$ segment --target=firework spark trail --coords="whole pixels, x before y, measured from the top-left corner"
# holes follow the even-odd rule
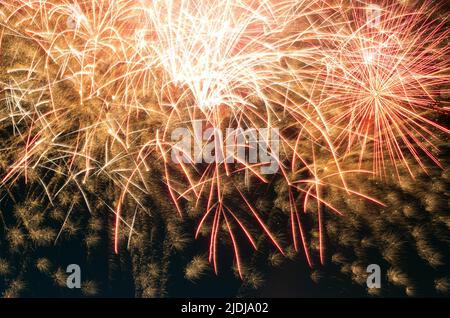
[[[444,23],[433,20],[429,2],[415,9],[390,0],[380,5],[381,15],[367,18],[368,4],[361,1],[286,0],[278,1],[227,0],[175,1],[116,0],[112,1],[13,0],[1,4],[2,40],[11,37],[38,47],[24,52],[28,65],[7,66],[8,82],[0,78],[8,109],[2,113],[1,123],[15,134],[8,149],[15,148],[12,165],[2,178],[2,185],[11,184],[31,168],[59,172],[78,187],[101,174],[107,175],[120,192],[116,208],[115,251],[119,250],[119,234],[125,200],[130,197],[140,209],[147,209],[140,198],[155,180],[148,178],[149,160],[159,159],[170,198],[181,215],[186,201],[203,207],[205,212],[198,223],[197,236],[210,221],[210,258],[217,273],[217,241],[224,224],[235,252],[238,271],[241,276],[241,259],[235,229],[241,229],[253,248],[257,248],[248,225],[248,218],[265,233],[282,254],[283,249],[261,214],[252,204],[239,178],[243,174],[254,177],[258,183],[269,183],[268,178],[258,172],[261,164],[247,163],[234,155],[235,165],[219,161],[217,151],[215,163],[198,165],[193,154],[183,153],[190,163],[170,164],[170,154],[177,144],[170,137],[175,127],[188,127],[195,139],[194,123],[201,120],[206,128],[282,128],[279,136],[283,155],[279,158],[280,175],[288,189],[289,214],[295,250],[301,245],[308,263],[312,263],[298,207],[300,200],[304,213],[315,204],[318,217],[320,261],[324,262],[323,237],[323,209],[343,214],[323,199],[322,192],[328,187],[338,188],[348,195],[356,195],[383,204],[349,188],[346,181],[350,175],[368,171],[345,168],[345,157],[357,151],[362,164],[373,152],[372,160],[375,173],[388,169],[388,157],[398,175],[398,159],[407,166],[408,153],[423,167],[420,150],[439,164],[433,153],[433,128],[448,133],[448,129],[427,118],[425,111],[432,113],[431,103],[437,100],[442,84],[448,84],[449,64],[447,38],[449,32]],[[238,194],[243,208],[233,210],[228,202],[231,193]],[[46,192],[51,201],[62,189],[53,194]]]

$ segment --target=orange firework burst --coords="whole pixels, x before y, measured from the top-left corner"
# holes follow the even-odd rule
[[[14,0],[0,4],[2,43],[12,38],[19,43],[32,43],[33,49],[8,48],[10,56],[21,55],[21,63],[1,64],[8,76],[1,78],[3,98],[8,106],[0,118],[4,129],[10,129],[11,165],[1,180],[5,187],[35,170],[50,202],[70,183],[74,183],[90,206],[83,184],[104,174],[120,191],[116,204],[115,248],[118,252],[120,225],[127,224],[121,215],[128,200],[143,211],[147,208],[140,196],[150,193],[155,180],[150,167],[159,169],[176,210],[183,216],[188,205],[202,208],[197,235],[209,225],[210,239],[210,258],[217,273],[217,244],[223,228],[229,236],[235,253],[238,271],[242,275],[236,228],[257,248],[251,223],[268,236],[282,254],[284,249],[262,214],[252,203],[250,187],[273,182],[276,177],[260,172],[269,162],[249,161],[233,152],[227,152],[227,138],[221,138],[226,129],[269,129],[259,140],[270,153],[269,160],[276,162],[285,193],[293,243],[296,249],[302,248],[308,263],[312,263],[302,222],[302,213],[314,209],[318,217],[320,259],[324,263],[322,210],[343,214],[324,198],[323,192],[330,187],[341,190],[344,195],[355,195],[381,203],[350,188],[346,181],[352,174],[373,172],[347,167],[346,156],[357,152],[361,162],[372,158],[375,172],[388,168],[385,158],[390,158],[397,172],[398,160],[407,166],[408,152],[424,167],[419,151],[438,162],[432,152],[433,129],[450,132],[426,115],[436,110],[431,106],[448,82],[449,66],[446,22],[435,20],[427,2],[418,8],[387,2],[375,7],[359,1],[287,0],[205,0],[197,1],[93,0]],[[172,136],[180,127],[188,130],[194,152],[182,147]],[[259,151],[254,143],[231,136],[236,148],[246,152]],[[45,183],[47,173],[61,174],[65,181],[56,188]],[[198,155],[209,151],[211,161],[198,161]],[[281,155],[273,155],[276,147]]]

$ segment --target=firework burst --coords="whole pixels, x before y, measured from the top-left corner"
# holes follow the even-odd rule
[[[119,190],[116,200],[115,249],[119,251],[119,232],[123,224],[131,228],[122,215],[129,202],[139,209],[147,210],[143,198],[158,181],[151,173],[158,169],[176,210],[183,216],[188,205],[203,209],[198,221],[197,235],[206,228],[210,233],[209,259],[217,272],[217,244],[223,231],[229,235],[241,276],[241,259],[236,228],[257,248],[252,228],[259,228],[283,254],[283,247],[261,213],[251,202],[250,188],[272,182],[275,176],[268,177],[259,172],[264,163],[249,163],[232,153],[232,164],[217,158],[230,156],[224,150],[224,141],[214,135],[205,135],[207,129],[258,128],[279,129],[280,156],[276,158],[284,190],[294,246],[303,250],[308,263],[312,262],[302,222],[304,212],[314,210],[318,217],[320,261],[324,263],[323,212],[344,213],[324,199],[323,192],[331,188],[383,204],[349,187],[346,180],[354,174],[374,172],[346,166],[346,158],[357,152],[361,163],[371,159],[375,173],[391,168],[398,173],[398,160],[408,168],[407,158],[409,154],[422,166],[421,152],[439,164],[434,154],[433,130],[450,131],[427,116],[437,111],[436,101],[448,82],[449,67],[446,22],[435,20],[428,2],[417,8],[389,2],[377,6],[376,16],[371,5],[356,1],[254,1],[246,0],[158,1],[118,0],[112,1],[14,0],[0,4],[2,52],[2,98],[7,106],[2,112],[2,127],[10,136],[3,151],[11,154],[1,184],[7,188],[21,178],[38,180],[51,203],[69,183],[77,187],[91,210],[84,185],[103,175]],[[171,156],[174,150],[180,152],[171,134],[178,127],[188,128],[195,141],[197,121],[204,125],[199,135],[217,145],[212,163],[198,163],[194,153],[181,152],[187,160],[174,163]],[[59,174],[64,181],[57,185],[48,185],[47,176]],[[270,145],[272,136],[266,135],[263,142]],[[244,142],[236,146],[248,149],[252,146]],[[24,45],[23,49],[10,44]]]
[[[378,174],[384,174],[392,168],[400,178],[399,166],[404,166],[408,173],[412,174],[408,154],[425,170],[422,154],[440,165],[434,153],[437,148],[435,144],[437,132],[449,133],[449,130],[431,119],[437,111],[445,112],[444,107],[436,107],[441,95],[448,91],[449,74],[449,47],[447,43],[449,31],[445,20],[438,19],[428,3],[424,2],[413,10],[405,5],[385,1],[382,5],[342,7],[342,15],[345,22],[337,25],[335,41],[331,46],[337,49],[328,62],[324,77],[326,77],[326,92],[323,101],[324,107],[329,114],[328,123],[337,130],[336,135],[337,146],[349,154],[360,150],[359,160],[362,164],[372,154],[373,170]]]

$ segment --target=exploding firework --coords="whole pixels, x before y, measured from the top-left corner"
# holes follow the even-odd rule
[[[198,217],[197,235],[204,231],[210,232],[209,257],[217,273],[217,245],[221,235],[227,234],[232,242],[238,270],[242,274],[237,229],[256,250],[254,231],[258,227],[283,254],[283,247],[252,200],[251,191],[280,177],[280,191],[286,194],[284,210],[289,216],[294,249],[302,249],[308,262],[312,264],[302,219],[305,213],[312,210],[317,214],[320,261],[324,263],[323,212],[344,214],[322,195],[328,188],[383,204],[348,186],[347,179],[356,174],[371,174],[392,168],[398,174],[398,160],[409,168],[408,155],[424,167],[420,151],[439,164],[434,154],[434,129],[449,133],[447,129],[427,116],[439,111],[436,101],[448,82],[449,67],[446,22],[436,20],[428,2],[417,8],[391,2],[374,7],[359,1],[252,1],[248,0],[156,1],[117,0],[113,1],[14,0],[0,5],[2,21],[2,99],[7,107],[2,110],[2,130],[8,137],[4,149],[8,158],[1,184],[6,188],[21,180],[38,181],[49,201],[53,202],[69,185],[78,189],[91,211],[91,204],[85,187],[104,176],[117,190],[115,206],[115,249],[118,253],[121,227],[127,226],[133,234],[133,226],[123,216],[125,209],[148,210],[144,199],[162,179],[176,211],[182,216],[192,207],[202,211]],[[276,177],[262,174],[259,169],[267,163],[245,161],[234,153],[226,153],[223,139],[209,130],[256,128],[279,129],[279,134],[262,136],[263,143],[270,146],[275,138],[279,143],[280,155],[276,157],[279,172]],[[200,153],[206,152],[202,141],[215,144],[212,163],[197,162],[194,154],[179,149],[171,133],[179,127],[188,129]],[[357,153],[360,162],[372,161],[374,169],[346,166],[347,158]],[[242,140],[236,147],[250,150],[254,145]],[[48,183],[53,175],[61,176],[61,183]],[[174,151],[185,160],[172,161]],[[198,121],[204,128],[196,131]]]
[[[439,109],[436,105],[442,94],[448,92],[449,71],[447,38],[449,30],[446,26],[447,21],[437,18],[426,1],[414,9],[394,3],[384,2],[383,5],[342,8],[342,15],[345,22],[337,25],[333,46],[338,48],[327,64],[325,72],[327,92],[324,97],[325,111],[329,113],[328,120],[330,126],[337,130],[336,139],[337,145],[349,154],[360,150],[359,159],[361,163],[372,153],[373,170],[380,175],[393,168],[398,176],[401,164],[411,174],[408,152],[424,170],[426,166],[421,158],[422,153],[439,165],[434,153],[437,132],[449,133],[448,129],[430,119]],[[441,113],[446,111],[440,107]]]

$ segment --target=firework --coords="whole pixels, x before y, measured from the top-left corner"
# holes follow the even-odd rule
[[[449,47],[447,43],[449,32],[445,19],[438,18],[429,3],[425,2],[413,9],[407,6],[393,2],[384,2],[378,5],[362,5],[342,8],[343,23],[339,24],[336,29],[333,47],[337,48],[328,63],[324,75],[326,79],[326,93],[323,97],[324,107],[330,127],[336,130],[335,134],[337,147],[347,154],[359,151],[359,160],[362,165],[372,155],[373,171],[380,175],[390,173],[392,168],[397,176],[401,175],[400,166],[404,167],[408,173],[412,175],[410,157],[425,170],[423,155],[439,165],[436,155],[436,136],[440,132],[449,133],[448,129],[432,120],[437,112],[446,112],[444,107],[437,107],[441,95],[448,91],[449,74]]]
[[[183,216],[190,205],[203,210],[198,220],[197,235],[206,230],[210,233],[209,259],[217,272],[217,244],[223,232],[229,234],[240,276],[242,271],[237,228],[255,250],[254,228],[259,228],[280,252],[284,253],[280,240],[272,232],[263,212],[252,205],[251,188],[271,183],[275,177],[263,175],[259,169],[266,163],[249,163],[235,154],[226,154],[223,140],[207,134],[206,129],[266,128],[279,130],[280,155],[277,160],[285,202],[281,209],[289,215],[292,239],[296,250],[302,248],[308,263],[312,263],[302,219],[306,212],[313,210],[317,214],[320,261],[324,262],[323,214],[325,210],[341,215],[343,211],[325,199],[324,192],[334,189],[347,196],[355,195],[382,204],[378,201],[349,187],[346,180],[357,173],[372,174],[390,168],[398,173],[398,160],[411,172],[408,154],[424,167],[420,152],[439,164],[434,154],[433,129],[448,133],[448,129],[426,116],[437,111],[437,99],[448,79],[449,66],[446,22],[435,20],[427,2],[418,8],[390,2],[374,7],[360,1],[252,1],[248,0],[156,1],[118,0],[112,1],[14,0],[1,4],[3,53],[11,62],[2,64],[2,98],[7,106],[2,112],[1,127],[11,135],[4,150],[10,153],[2,184],[6,188],[22,178],[39,182],[51,203],[71,184],[80,191],[88,210],[92,209],[85,187],[103,176],[117,189],[115,208],[115,251],[119,250],[120,229],[125,225],[133,234],[133,225],[126,222],[122,211],[133,206],[136,210],[148,210],[144,199],[159,182],[152,173],[159,171],[175,209]],[[173,130],[186,127],[198,145],[198,136],[216,145],[212,163],[200,163],[195,160],[196,153],[181,152],[183,159],[174,164],[171,155],[178,145],[171,137]],[[361,166],[349,167],[346,159],[357,153]],[[64,181],[58,184],[49,184],[49,175],[60,175]],[[7,41],[27,45],[25,49],[7,46]],[[372,160],[374,169],[364,170],[362,162]],[[237,146],[248,150],[253,146],[241,141]],[[204,128],[198,133],[196,122],[202,122]],[[263,142],[270,145],[272,136],[265,136]],[[217,159],[231,157],[233,163]]]

